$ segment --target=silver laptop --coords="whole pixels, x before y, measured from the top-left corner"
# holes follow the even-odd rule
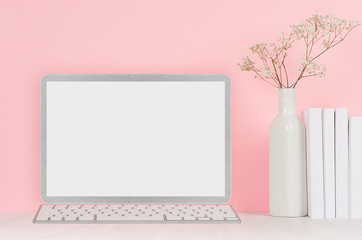
[[[50,74],[43,77],[41,84],[41,197],[46,204],[40,206],[34,218],[33,223],[239,223],[240,219],[230,205],[224,205],[231,198],[231,84],[229,78],[222,74]]]

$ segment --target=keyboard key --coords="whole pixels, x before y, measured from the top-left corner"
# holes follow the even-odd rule
[[[54,209],[59,210],[65,209],[67,206],[68,205],[56,205]]]
[[[77,217],[75,216],[66,216],[68,217],[64,217],[64,221],[76,221]]]
[[[208,217],[199,217],[198,220],[201,221],[210,221],[210,218]]]
[[[218,213],[214,215],[216,216],[231,217],[236,217],[236,215],[232,212],[224,212],[222,213]]]
[[[182,217],[174,216],[166,216],[167,220],[173,221],[176,220],[182,220]]]
[[[236,221],[240,220],[236,217],[228,217],[230,218],[226,218],[226,220],[231,221]]]
[[[115,221],[119,220],[128,221],[145,221],[158,220],[162,221],[164,220],[163,216],[152,216],[154,217],[146,216],[110,216],[100,215],[102,216],[97,216],[97,221],[108,220]]]
[[[81,209],[88,209],[89,210],[95,208],[95,205],[82,205]]]
[[[197,219],[194,217],[184,217],[184,220],[187,221],[194,221]]]
[[[36,220],[43,221],[47,221],[49,217],[48,215],[38,215],[36,219]]]
[[[73,209],[76,210],[80,209],[80,206],[82,205],[70,205],[66,208],[68,209],[72,209],[71,210]]]
[[[85,216],[80,216],[79,219],[79,221],[85,220],[86,221],[94,221],[94,215],[83,215]]]
[[[52,217],[51,216],[50,221],[61,221],[63,217],[61,216],[54,216],[56,217]]]
[[[54,206],[55,205],[42,205],[41,210],[52,210]]]

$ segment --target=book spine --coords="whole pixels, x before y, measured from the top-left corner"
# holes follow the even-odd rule
[[[362,218],[362,117],[352,117],[349,121],[349,185],[349,214],[350,218],[359,219],[357,218]]]
[[[340,108],[335,110],[335,160],[336,194],[336,218],[343,219],[348,218],[348,185],[349,187],[348,178],[348,150],[348,110],[344,108]]]
[[[319,108],[312,108],[306,110],[304,115],[305,119],[306,127],[307,158],[307,174],[308,196],[308,215],[312,218],[324,218],[324,197],[323,174],[323,167],[322,132],[322,110]]]
[[[323,165],[324,169],[323,173],[324,187],[324,217],[330,219],[335,218],[335,170],[334,147],[334,109],[323,109],[322,114],[322,120],[323,152]]]

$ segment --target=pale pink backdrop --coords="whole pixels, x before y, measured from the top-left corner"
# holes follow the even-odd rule
[[[286,0],[263,1],[229,0],[186,0],[180,1],[160,0],[144,1],[134,0],[130,1],[110,0],[10,1],[0,0],[0,211],[34,211],[41,202],[39,190],[39,80],[45,73],[225,73],[232,79],[233,149],[233,188],[231,204],[239,211],[268,211],[268,134],[270,123],[277,113],[277,90],[259,80],[255,80],[252,74],[240,72],[236,65],[244,55],[249,54],[248,47],[255,43],[276,40],[282,30],[287,30],[289,24],[297,24],[314,13],[327,14],[331,12],[340,17],[362,21],[362,2],[358,0],[317,0],[294,1]],[[328,66],[328,78],[305,79],[298,87],[297,96],[297,111],[310,107],[348,107],[351,115],[362,115],[362,78],[360,73],[362,69],[362,27],[350,34],[344,43],[329,52],[320,60]],[[297,61],[300,50],[290,56]]]

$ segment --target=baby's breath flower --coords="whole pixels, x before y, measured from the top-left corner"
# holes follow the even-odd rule
[[[239,62],[238,64],[241,71],[254,71],[255,67],[254,66],[255,62],[251,61],[248,56],[247,56],[243,58],[243,62],[240,64]]]
[[[247,56],[243,58],[243,62],[238,64],[241,71],[252,71],[256,73],[255,78],[259,78],[276,87],[295,87],[299,80],[305,77],[314,76],[326,77],[326,65],[316,63],[315,59],[331,48],[343,41],[350,31],[362,24],[357,21],[348,21],[344,18],[340,19],[331,14],[325,15],[314,14],[303,22],[293,25],[289,25],[291,31],[287,35],[283,30],[276,43],[259,43],[250,47],[251,52],[259,57],[261,63],[260,67]],[[293,44],[300,40],[304,41],[306,48],[301,54],[303,55],[299,60],[299,65],[298,70],[300,73],[294,84],[289,82],[286,68],[284,62],[288,55],[288,51],[292,48]],[[315,52],[318,47],[312,48],[318,43],[323,47],[321,52]],[[283,77],[287,78],[287,83],[283,82]],[[274,81],[270,83],[267,79]]]

